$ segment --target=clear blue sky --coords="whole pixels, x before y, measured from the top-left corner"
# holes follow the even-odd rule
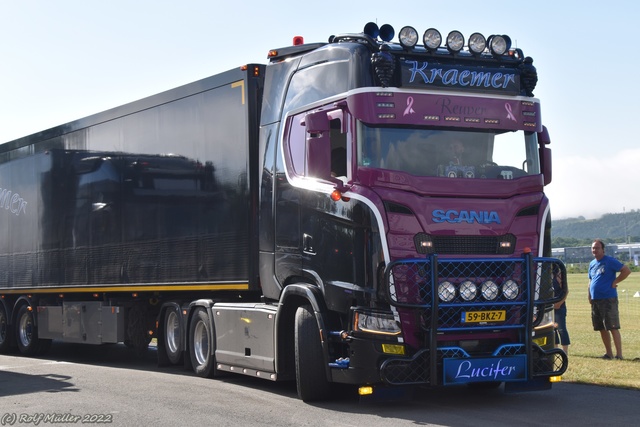
[[[265,63],[268,49],[290,45],[293,35],[303,35],[307,42],[326,41],[331,34],[361,31],[368,21],[392,24],[398,32],[403,25],[411,25],[421,33],[431,26],[445,34],[456,28],[467,36],[476,31],[486,34],[508,34],[525,54],[532,57],[540,75],[535,95],[541,100],[543,121],[551,133],[555,175],[548,189],[554,219],[579,216],[594,218],[606,213],[640,208],[640,147],[634,125],[640,123],[638,74],[640,69],[637,32],[640,6],[627,0],[591,1],[542,0],[526,2],[496,1],[407,2],[391,1],[339,2],[334,9],[329,1],[315,1],[141,0],[0,0],[0,143],[61,124],[251,62]]]

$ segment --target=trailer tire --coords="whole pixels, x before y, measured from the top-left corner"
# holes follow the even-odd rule
[[[10,350],[12,346],[11,339],[11,330],[6,310],[2,304],[0,304],[0,353],[4,353]]]
[[[51,340],[38,338],[38,332],[33,311],[28,309],[28,305],[24,305],[19,309],[16,321],[16,336],[18,348],[23,355],[31,356],[43,353],[48,350],[51,345]]]
[[[181,346],[181,341],[182,337],[181,330],[180,314],[177,308],[173,307],[166,310],[164,318],[164,346],[167,357],[170,363],[175,365],[183,362],[182,358],[183,354]]]
[[[325,400],[329,398],[331,394],[331,388],[326,373],[326,369],[322,346],[320,338],[320,330],[311,306],[306,305],[298,308],[295,317],[295,357],[296,379],[297,390],[299,398],[306,402]]]
[[[200,307],[194,312],[189,329],[189,351],[192,367],[195,374],[200,377],[209,378],[214,378],[217,374],[213,345],[215,340],[214,331],[210,330],[213,326],[210,320],[210,316],[205,308]]]

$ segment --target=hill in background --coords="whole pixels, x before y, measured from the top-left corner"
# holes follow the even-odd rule
[[[593,238],[600,238],[609,243],[640,242],[640,210],[632,210],[624,213],[614,213],[606,214],[599,218],[595,219],[586,219],[582,217],[557,220],[552,220],[552,227],[551,231],[552,239],[552,245],[554,248],[561,247],[590,246]]]

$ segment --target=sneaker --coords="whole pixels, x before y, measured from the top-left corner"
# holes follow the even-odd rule
[[[615,359],[619,360],[623,360],[625,359],[621,356],[615,356]]]
[[[601,359],[608,360],[612,360],[613,358],[613,357],[606,354],[602,356]]]

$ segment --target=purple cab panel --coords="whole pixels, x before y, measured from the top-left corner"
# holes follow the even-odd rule
[[[384,90],[385,91],[354,93],[348,97],[348,105],[351,112],[359,119],[366,123],[442,126],[452,126],[464,128],[517,130],[542,132],[539,102],[534,98],[497,99],[475,96],[460,96],[441,93],[414,93],[398,91]]]

